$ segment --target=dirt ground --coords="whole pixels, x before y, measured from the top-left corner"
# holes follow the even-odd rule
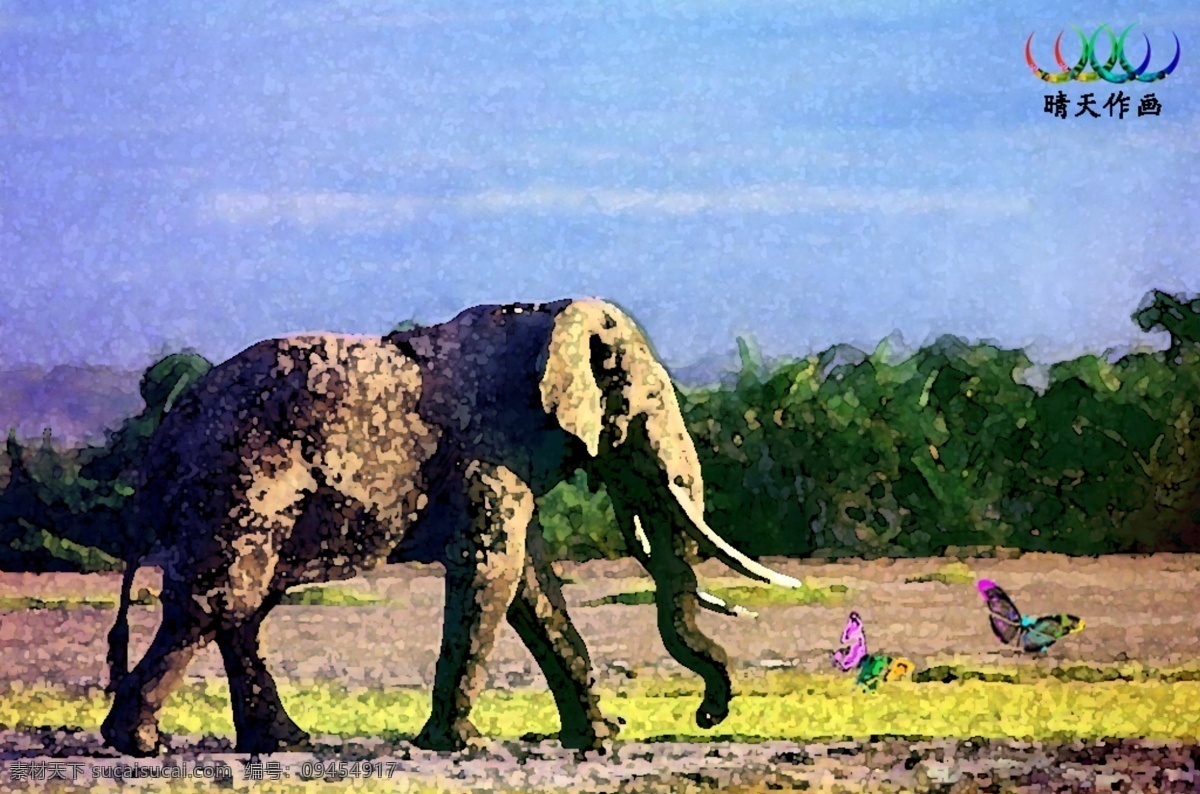
[[[1048,659],[1014,658],[991,637],[974,584],[905,581],[937,571],[951,561],[939,559],[832,563],[771,560],[766,562],[815,586],[845,585],[844,602],[829,605],[757,607],[758,620],[704,614],[703,627],[726,647],[739,671],[788,667],[824,671],[850,608],[863,614],[872,648],[902,653],[922,667],[965,661],[1044,665],[1134,660],[1159,667],[1200,661],[1200,555],[1086,558],[1027,555],[1015,560],[973,559],[965,562],[977,576],[997,580],[1027,613],[1069,611],[1084,617],[1088,628],[1056,646]],[[578,791],[702,790],[1200,791],[1197,745],[1140,741],[1039,745],[1017,742],[958,743],[881,738],[841,744],[617,743],[607,756],[576,757],[551,743],[492,743],[483,751],[462,756],[439,756],[374,740],[327,744],[329,757],[359,756],[391,761],[404,778],[462,790],[568,789]],[[390,566],[341,585],[387,598],[393,605],[354,607],[280,607],[264,626],[264,649],[276,677],[298,684],[334,679],[349,685],[430,686],[440,637],[442,584],[437,566]],[[588,644],[601,685],[614,686],[632,671],[665,675],[688,674],[661,647],[652,606],[580,606],[583,601],[651,585],[635,562],[624,561],[562,566],[573,618]],[[103,685],[105,637],[115,613],[110,609],[80,608],[67,610],[25,610],[0,614],[0,673],[7,682],[52,683],[75,689]],[[94,734],[0,731],[0,763],[48,755],[112,761]],[[116,596],[120,575],[0,575],[0,596]],[[539,670],[512,630],[505,626],[490,661],[490,687],[546,689]],[[144,652],[157,622],[157,610],[139,606],[132,611],[132,659]],[[223,676],[218,651],[210,646],[197,655],[188,672],[191,680]],[[224,739],[180,743],[181,760],[229,750]],[[716,562],[701,565],[701,580],[744,584]],[[156,572],[147,568],[136,585],[155,587]]]

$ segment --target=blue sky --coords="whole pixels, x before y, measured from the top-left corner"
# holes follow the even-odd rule
[[[438,322],[475,303],[596,295],[611,297],[640,319],[669,365],[732,351],[735,335],[750,335],[768,355],[805,354],[842,341],[869,349],[895,330],[915,345],[946,332],[1030,349],[1046,361],[1146,340],[1127,317],[1148,288],[1200,292],[1199,134],[1200,9],[1181,2],[940,2],[936,0],[611,2],[136,2],[0,2],[0,366],[101,363],[140,368],[162,352],[189,346],[220,360],[260,338],[308,329],[380,334],[405,318]],[[1045,69],[1058,30],[1138,23],[1128,45],[1136,63],[1149,35],[1157,70],[1171,58],[1173,31],[1184,45],[1178,71],[1153,86],[1065,85],[1067,96],[1156,93],[1162,116],[1057,120],[1043,112],[1043,95],[1055,89],[1034,79],[1021,55],[1029,32]]]

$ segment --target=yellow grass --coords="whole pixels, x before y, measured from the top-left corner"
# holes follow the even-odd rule
[[[962,679],[947,683],[905,681],[888,684],[873,694],[853,690],[850,677],[773,670],[755,680],[742,681],[729,718],[714,730],[700,730],[692,720],[701,692],[691,679],[639,679],[620,689],[601,692],[604,711],[627,721],[620,738],[633,740],[658,738],[810,741],[888,735],[949,738],[1013,738],[1025,740],[1060,740],[1099,738],[1193,739],[1200,734],[1200,682],[1169,672],[1134,680],[1091,682],[1022,675],[1013,682]],[[295,720],[312,733],[350,737],[408,738],[418,730],[429,712],[429,692],[416,689],[346,689],[334,683],[305,688],[282,686],[282,697]],[[0,692],[0,726],[97,729],[109,702],[99,690],[80,697],[46,686],[25,687],[15,684]],[[553,734],[559,726],[551,695],[534,691],[487,691],[480,698],[472,719],[486,736],[515,740],[526,734]],[[161,720],[165,731],[182,734],[232,734],[226,684],[224,680],[180,689],[169,702]]]
[[[730,604],[750,608],[782,606],[832,605],[844,602],[849,591],[845,585],[833,584],[826,586],[808,582],[797,588],[786,588],[738,584],[727,584],[722,580],[714,580],[701,584],[706,591]],[[608,595],[582,603],[582,607],[589,607],[613,604],[636,606],[654,603],[655,592],[651,587]]]

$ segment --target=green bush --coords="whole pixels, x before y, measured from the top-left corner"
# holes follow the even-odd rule
[[[553,556],[558,559],[586,560],[593,559],[611,559],[623,556],[626,552],[623,538],[617,526],[611,503],[603,486],[593,494],[589,489],[586,475],[580,470],[572,480],[561,483],[544,496],[540,501],[537,513],[543,534]]]
[[[683,405],[704,466],[712,524],[741,549],[754,554],[860,556],[941,554],[953,547],[998,547],[1079,554],[1199,549],[1200,536],[1200,349],[1188,339],[1166,354],[1139,353],[1111,362],[1089,355],[1050,367],[1048,388],[1041,394],[1023,382],[1031,365],[1024,353],[945,337],[902,361],[893,360],[885,344],[869,355],[839,347],[765,373],[745,365],[736,385],[686,394]]]

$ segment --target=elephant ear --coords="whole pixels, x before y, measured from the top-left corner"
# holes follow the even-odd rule
[[[595,321],[593,307],[587,303],[576,302],[564,309],[556,319],[546,354],[546,362],[540,385],[543,408],[555,416],[563,429],[580,439],[594,458],[598,453],[603,420],[602,394],[593,371],[591,343]]]
[[[602,300],[580,300],[572,302],[555,320],[540,386],[544,410],[556,416],[563,428],[583,441],[592,457],[598,454],[601,434],[606,429],[612,433],[611,444],[619,447],[626,439],[632,417],[645,416],[650,445],[673,479],[687,490],[702,512],[703,496],[692,474],[700,470],[692,440],[684,426],[669,374],[658,361],[638,325],[616,307]],[[601,386],[596,371],[620,373],[614,381]],[[609,399],[616,399],[621,407],[613,412]],[[617,389],[606,396],[605,389]]]

